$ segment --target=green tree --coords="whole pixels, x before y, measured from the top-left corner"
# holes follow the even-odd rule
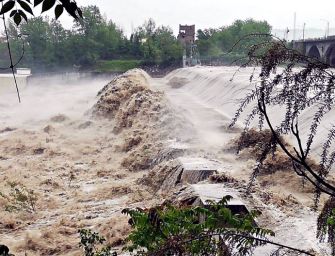
[[[77,49],[74,49],[75,57],[79,65],[88,66],[95,64],[99,59],[109,59],[120,56],[121,51],[124,55],[128,51],[124,49],[127,41],[121,30],[114,23],[103,18],[98,7],[95,6],[82,7],[83,15],[83,19],[79,20],[76,22],[73,30],[74,34],[72,37],[73,44],[75,44]]]
[[[180,61],[182,56],[183,50],[181,45],[173,34],[173,30],[169,27],[165,26],[156,27],[154,20],[150,19],[141,26],[137,28],[135,33],[131,37],[131,41],[133,48],[131,51],[135,55],[141,56],[143,59],[149,63],[156,64],[167,64],[172,63],[176,61]]]
[[[22,22],[23,20],[28,21],[28,15],[34,16],[33,10],[39,5],[43,6],[42,7],[42,13],[51,9],[54,8],[55,15],[56,19],[61,16],[64,10],[70,15],[77,20],[82,17],[82,12],[74,0],[61,0],[57,1],[57,5],[55,0],[34,0],[33,3],[29,0],[2,0],[1,3],[0,15],[3,19],[5,31],[6,47],[1,46],[0,50],[5,51],[4,48],[7,48],[8,54],[9,63],[8,67],[12,68],[18,64],[14,61],[15,57],[20,61],[21,61],[23,54],[23,47],[19,50],[18,44],[21,37],[21,33],[17,33],[17,35],[14,35],[18,30],[13,29],[13,21],[18,27]],[[5,14],[9,14],[11,21],[7,25],[5,21]],[[41,51],[44,51],[45,45],[43,45]],[[35,55],[31,54],[33,60]],[[11,37],[12,41],[10,43],[9,41]],[[35,49],[29,49],[33,51]],[[0,61],[1,63],[5,61]]]
[[[25,44],[25,54],[21,65],[28,66],[39,72],[71,68],[75,65],[85,69],[95,68],[104,61],[117,60],[133,60],[139,59],[144,60],[146,64],[157,65],[168,65],[180,62],[182,57],[183,49],[181,45],[175,37],[171,28],[164,26],[156,27],[155,22],[151,19],[147,21],[141,26],[137,28],[135,33],[128,40],[121,29],[111,20],[104,18],[97,6],[93,5],[81,8],[83,18],[76,20],[72,29],[68,30],[64,29],[60,22],[54,19],[38,17],[30,19],[28,23],[22,23],[17,27],[12,20],[8,22],[8,31],[15,61],[20,58],[22,54],[22,39]],[[0,50],[0,54],[6,56],[6,44]]]
[[[94,6],[82,7],[83,13],[83,19],[75,22],[73,29],[69,30],[64,29],[60,22],[55,19],[50,20],[46,18],[39,17],[30,19],[28,23],[23,23],[18,27],[10,20],[8,24],[8,29],[13,50],[14,59],[17,60],[22,54],[22,39],[25,44],[25,55],[22,64],[31,67],[40,72],[43,71],[70,68],[74,65],[79,65],[85,68],[93,67],[98,60],[108,60],[116,58],[121,58],[129,55],[129,43],[123,32],[113,22],[103,18],[98,7]],[[1,54],[6,54],[7,49],[3,46],[0,50],[2,50]]]
[[[173,62],[175,61],[179,61],[181,58],[183,52],[183,48],[182,46],[176,39],[171,28],[169,27],[162,26],[158,28],[157,28],[153,36],[156,48],[159,49],[159,57],[158,61],[165,63]]]
[[[52,19],[50,23],[49,24],[50,35],[49,40],[49,53],[51,56],[49,57],[49,61],[53,63],[55,67],[64,66],[70,66],[73,60],[71,57],[71,53],[69,50],[69,48],[66,43],[68,39],[68,31],[65,30],[59,21]]]
[[[242,20],[237,20],[231,25],[218,29],[214,29],[198,30],[197,37],[197,43],[199,51],[202,56],[218,56],[224,54],[231,51],[240,54],[246,54],[251,45],[260,43],[265,38],[248,38],[251,40],[244,40],[239,43],[235,45],[239,40],[247,35],[252,34],[270,34],[271,30],[271,26],[265,21],[256,21],[252,19],[248,19],[244,21]]]
[[[82,7],[83,18],[75,21],[74,28],[79,34],[83,34],[83,35],[91,37],[96,36],[97,31],[99,26],[105,22],[98,7],[94,5],[91,5],[86,7]]]
[[[44,68],[50,68],[50,64],[54,58],[53,57],[53,48],[51,42],[51,31],[50,26],[48,20],[42,17],[37,17],[30,20],[30,22],[24,24],[19,28],[19,32],[24,35],[26,35],[24,40],[25,40],[27,48],[27,54],[32,60],[27,59],[32,63],[33,67]]]

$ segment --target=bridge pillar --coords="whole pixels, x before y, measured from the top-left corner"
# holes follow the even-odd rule
[[[318,58],[319,60],[331,65],[335,67],[335,36],[328,36],[327,38],[309,39],[305,40],[295,41],[293,44],[294,49],[298,50],[302,53],[306,55],[311,57]]]
[[[306,45],[303,43],[305,42],[295,41],[293,43],[293,49],[298,51],[302,54],[305,54],[306,56]]]

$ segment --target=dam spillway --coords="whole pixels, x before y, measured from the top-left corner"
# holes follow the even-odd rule
[[[3,73],[5,74],[0,74],[0,94],[9,93],[16,93],[16,87],[14,78],[12,73]],[[28,80],[28,79],[31,75],[31,73],[30,69],[17,69],[15,76],[19,90],[23,89],[27,86]]]

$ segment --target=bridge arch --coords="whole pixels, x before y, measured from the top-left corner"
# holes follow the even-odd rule
[[[317,46],[315,45],[313,45],[309,50],[307,55],[310,57],[319,59],[319,60],[321,59],[321,55]]]
[[[328,48],[326,52],[325,57],[327,64],[332,65],[330,66],[335,66],[335,43],[331,44]]]

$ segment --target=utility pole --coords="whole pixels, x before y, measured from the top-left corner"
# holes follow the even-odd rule
[[[296,37],[296,12],[294,12],[294,17],[293,32],[293,41],[295,41]]]
[[[326,22],[327,24],[325,33],[325,37],[326,39],[328,35],[329,36],[330,23],[329,20],[323,19],[321,19],[321,20]]]
[[[302,38],[304,42],[305,36],[305,30],[306,24],[304,21],[303,26],[303,38]]]
[[[131,34],[134,34],[134,24],[132,20],[131,23]]]
[[[287,27],[285,31],[284,32],[284,40],[287,41],[288,39],[288,35],[290,31],[288,27]]]

